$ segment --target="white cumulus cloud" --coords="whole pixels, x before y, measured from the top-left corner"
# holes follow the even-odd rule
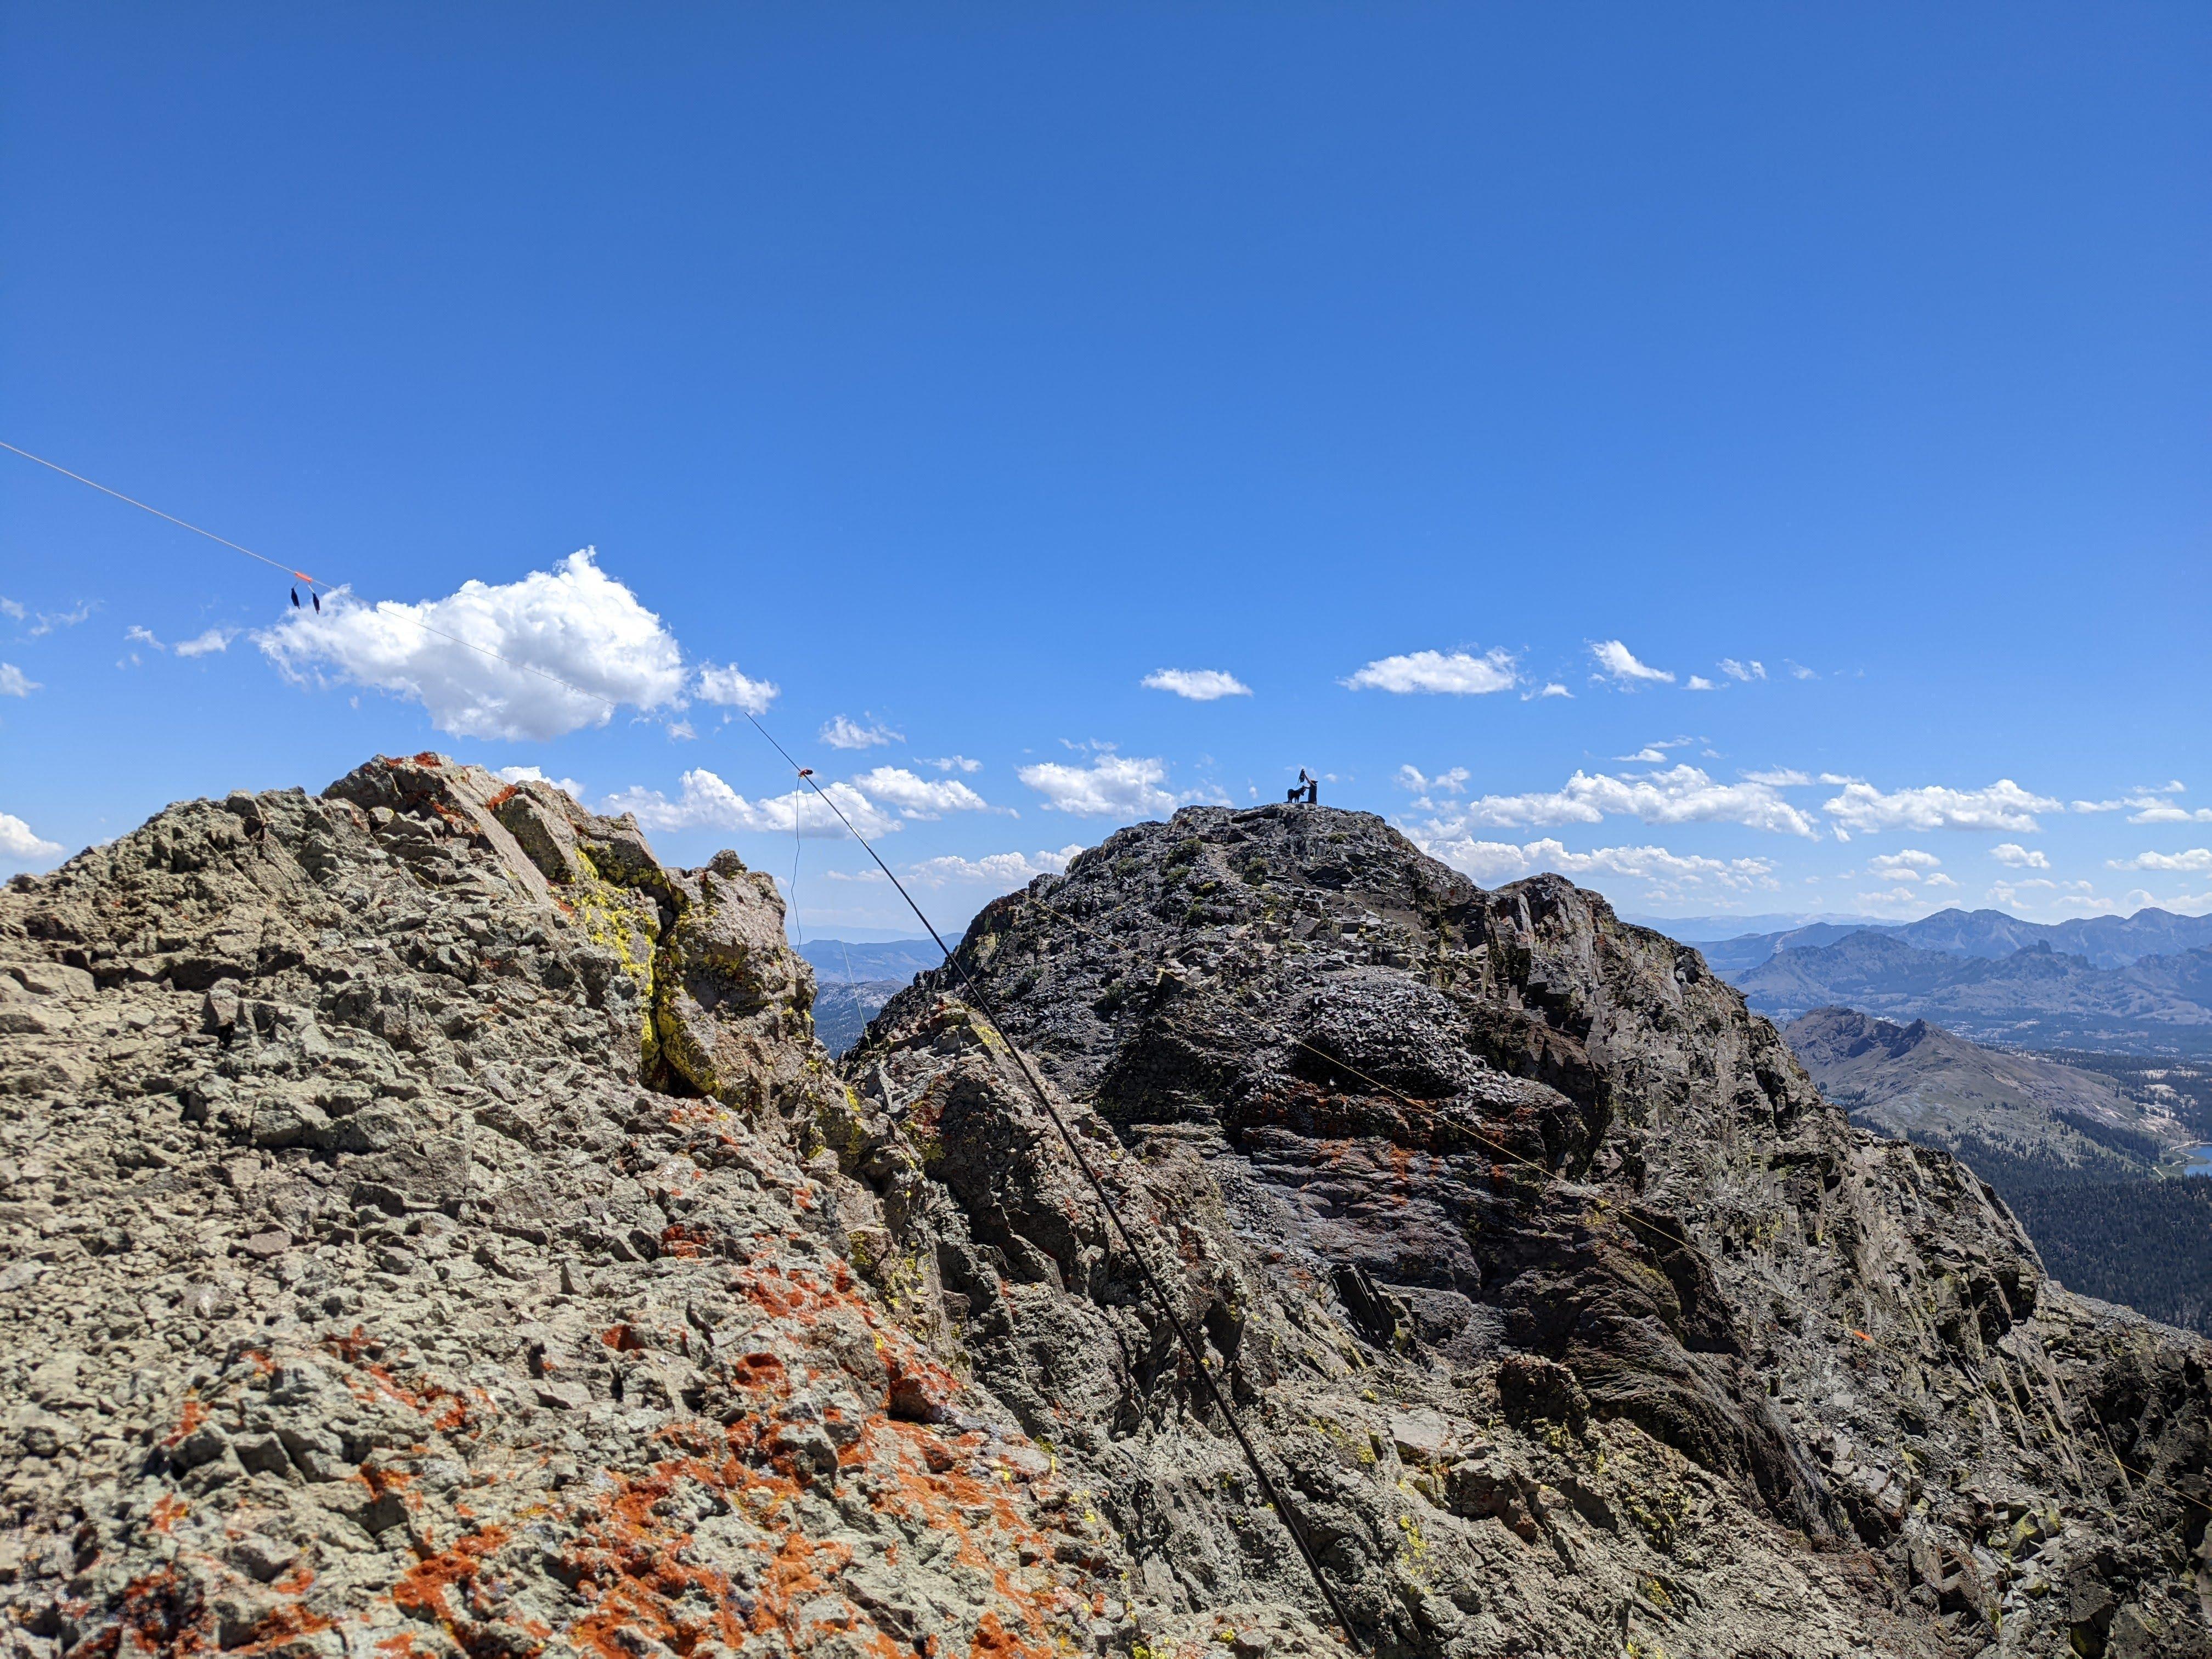
[[[2176,823],[2195,822],[2212,822],[2212,808],[2188,809],[2172,798],[2186,792],[2184,784],[2177,780],[2161,786],[2137,787],[2124,797],[2100,801],[2075,800],[2071,806],[2075,812],[2095,813],[2128,809],[2128,823],[2137,824]]]
[[[1396,778],[1401,786],[1417,793],[1436,793],[1455,795],[1462,793],[1471,775],[1467,768],[1455,767],[1433,776],[1425,775],[1410,763],[1400,766]]]
[[[1869,871],[1876,879],[1917,884],[1928,872],[1936,869],[1942,861],[1936,855],[1919,849],[1906,848],[1893,854],[1877,855],[1867,860]]]
[[[1479,657],[1465,652],[1443,653],[1427,650],[1372,660],[1341,683],[1351,690],[1375,689],[1398,694],[1419,693],[1461,695],[1480,695],[1510,690],[1519,683],[1516,660],[1510,653],[1498,647]]]
[[[33,690],[40,689],[40,683],[30,680],[21,669],[10,663],[0,662],[0,696],[26,697]]]
[[[2071,803],[2072,811],[2081,813],[2101,813],[2130,808],[2147,809],[2161,804],[2160,798],[2185,793],[2185,786],[2177,779],[2162,785],[2135,787],[2124,796],[2097,801],[2077,799]]]
[[[680,796],[672,800],[659,792],[636,787],[605,800],[600,810],[611,815],[634,811],[645,829],[672,830],[707,828],[792,835],[796,825],[799,835],[830,840],[847,835],[846,828],[811,789],[803,788],[786,795],[751,799],[739,794],[713,772],[696,768],[682,775]],[[900,829],[899,820],[883,810],[849,782],[828,784],[824,792],[862,836],[872,837]]]
[[[1210,669],[1163,669],[1146,675],[1140,683],[1146,688],[1169,692],[1191,701],[1209,702],[1230,696],[1253,695],[1250,688],[1227,672]]]
[[[1013,852],[990,854],[974,860],[954,854],[929,859],[908,866],[908,874],[917,884],[934,888],[957,884],[987,884],[996,893],[1013,890],[1042,875],[1060,873],[1083,848],[1081,843],[1073,843],[1055,852],[1048,850],[1030,854]]]
[[[1126,818],[1170,815],[1183,799],[1164,787],[1168,774],[1164,761],[1106,753],[1083,767],[1048,762],[1017,769],[1020,782],[1043,796],[1048,808],[1080,816],[1113,816]]]
[[[175,654],[180,658],[194,658],[206,654],[226,652],[228,645],[240,631],[236,629],[216,627],[179,642],[174,647]]]
[[[734,664],[721,665],[702,665],[694,684],[694,694],[702,701],[722,706],[736,707],[744,714],[757,715],[765,713],[779,693],[779,687],[771,682],[746,676]]]
[[[869,798],[890,804],[910,819],[936,819],[947,811],[981,811],[991,810],[988,802],[969,786],[955,779],[926,780],[902,768],[881,766],[860,775],[852,781]]]
[[[2107,866],[2113,869],[2187,872],[2212,872],[2212,848],[2197,848],[2171,854],[2148,852],[2125,860],[2107,860]]]
[[[1727,822],[1768,831],[1813,837],[1818,834],[1817,820],[1784,799],[1772,784],[1747,779],[1735,783],[1718,782],[1697,767],[1682,764],[1663,771],[1623,776],[1577,771],[1559,791],[1481,797],[1467,804],[1459,820],[1463,826],[1507,828],[1567,823],[1597,823],[1608,815],[1633,816],[1648,823],[1673,824],[1696,822]]]
[[[2048,857],[2042,850],[2027,848],[2016,842],[1998,843],[1990,849],[1990,855],[1999,863],[2013,868],[2047,869],[2051,867]]]
[[[1549,872],[1576,878],[1611,875],[1650,883],[1654,892],[1666,896],[1689,890],[1741,891],[1775,886],[1772,863],[1748,857],[1729,860],[1677,854],[1656,846],[1607,848],[1574,853],[1555,839],[1547,838],[1522,844],[1479,840],[1464,835],[1438,834],[1434,824],[1411,836],[1421,848],[1480,882],[1495,883]]]
[[[885,745],[903,741],[902,734],[874,722],[862,725],[841,714],[820,728],[817,738],[832,747],[849,750]]]
[[[957,771],[966,774],[972,774],[981,769],[983,763],[979,760],[956,754],[951,756],[938,757],[916,757],[917,763],[928,765],[945,772]]]
[[[1845,781],[1840,793],[1824,803],[1824,810],[1848,831],[1871,833],[1890,830],[1936,830],[2034,831],[2040,828],[2036,814],[2063,811],[2060,801],[2034,794],[2007,778],[1980,789],[1962,791],[1932,785],[1886,793],[1861,780]]]
[[[25,821],[10,814],[0,811],[0,856],[20,860],[40,859],[62,852],[60,845],[43,839],[35,835]]]
[[[1728,677],[1741,681],[1764,680],[1768,677],[1764,664],[1755,659],[1723,659],[1717,665]]]
[[[252,637],[284,676],[298,682],[344,681],[421,702],[439,730],[468,737],[542,740],[607,722],[618,702],[653,710],[679,701],[686,678],[678,641],[629,588],[599,569],[589,548],[574,553],[550,572],[532,572],[515,582],[494,586],[471,580],[445,599],[418,604],[359,602],[343,587],[327,596],[322,613],[300,610]]]
[[[1589,650],[1604,673],[1624,685],[1639,683],[1673,683],[1676,678],[1674,673],[1651,666],[1638,659],[1622,641],[1617,639],[1591,643]]]

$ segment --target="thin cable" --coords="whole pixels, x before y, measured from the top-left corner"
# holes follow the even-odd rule
[[[6,450],[35,464],[148,514],[228,548],[268,567],[277,569],[309,586],[311,589],[320,588],[329,591],[333,586],[331,583],[310,575],[279,561],[269,557],[221,535],[184,520],[37,454],[0,439],[0,450]],[[864,848],[920,920],[930,933],[933,940],[945,957],[948,963],[975,994],[975,999],[995,1027],[999,1023],[997,1018],[975,987],[974,981],[960,965],[903,886],[876,853],[872,844],[856,829],[805,769],[799,769],[793,758],[754,716],[748,714],[748,718],[763,736],[801,774],[817,795],[821,797],[845,827]],[[529,673],[558,684],[579,696],[599,703],[611,710],[619,706],[618,701],[580,685],[558,674],[534,665],[520,662],[489,647],[437,629],[422,621],[406,607],[395,603],[385,614],[396,616],[410,623],[425,634],[478,653],[521,672]],[[1406,1104],[1422,1109],[1419,1103],[1343,1062],[1339,1057],[1328,1055],[1262,1020],[1239,1006],[1237,1011],[1255,1023],[1321,1056],[1340,1069],[1371,1084]],[[1357,1649],[1359,1644],[1333,1593],[1322,1577],[1302,1536],[1295,1525],[1289,1522],[1287,1515],[1278,1503],[1278,1510],[1285,1514],[1285,1521],[1310,1568],[1314,1571],[1316,1581]],[[1048,1102],[1043,1102],[1045,1108],[1084,1172],[1099,1194],[1114,1222],[1117,1232],[1121,1232],[1126,1244],[1128,1238],[1109,1202],[1105,1200],[1103,1188],[1099,1187],[1095,1176],[1054,1110]],[[2212,1513],[2212,1506],[2143,1471],[2133,1469],[2120,1460],[2112,1447],[2109,1435],[2100,1419],[2099,1427],[2106,1442],[2106,1449],[2116,1466],[2151,1484],[2164,1487],[2185,1501]],[[1851,1335],[1871,1345],[1887,1346],[1875,1342],[1871,1336],[1822,1310],[1814,1309],[1808,1304],[1769,1285],[1765,1287],[1771,1293],[1844,1328]],[[1525,1165],[1536,1171],[1548,1181],[1561,1180],[1559,1176],[1540,1164],[1474,1131],[1469,1131],[1471,1138],[1494,1149],[1510,1160]],[[1206,1384],[1209,1394],[1223,1409],[1225,1419],[1229,1421],[1241,1444],[1244,1444],[1249,1459],[1250,1455],[1249,1443],[1245,1442],[1242,1429],[1213,1389],[1211,1378],[1205,1371],[1202,1360],[1198,1360],[1200,1375]],[[1123,949],[1074,919],[1024,894],[1024,898],[1055,917],[1117,949]],[[1658,1230],[1641,1222],[1626,1211],[1620,1211],[1621,1218],[1632,1225],[1638,1226],[1669,1244],[1679,1242]],[[1218,994],[1172,970],[1163,968],[1162,971],[1178,983],[1201,994]],[[1163,1306],[1171,1322],[1176,1324],[1178,1334],[1196,1360],[1197,1351],[1178,1318],[1163,1299]],[[1253,1468],[1273,1503],[1274,1499],[1273,1488],[1256,1461],[1253,1459]],[[796,896],[798,857],[795,850],[793,884],[794,921],[796,916]],[[1025,1076],[1029,1076],[1029,1066],[1010,1042],[1009,1049],[1016,1054],[1017,1060]],[[1152,1282],[1149,1269],[1139,1256],[1137,1261],[1149,1285]],[[1601,1196],[1595,1200],[1601,1208],[1612,1209],[1609,1200]],[[799,807],[794,801],[795,839],[798,834],[796,820]],[[1043,1100],[1040,1087],[1032,1076],[1030,1079],[1033,1086],[1040,1088],[1040,1099]],[[847,962],[848,979],[851,972],[848,952]],[[1158,1295],[1157,1285],[1152,1287]]]
[[[1166,978],[1200,996],[1211,997],[1267,1033],[1327,1061],[1332,1067],[1362,1081],[1418,1112],[1434,1109],[1243,1007],[1225,993],[1187,976],[1172,965],[1161,964],[1158,970]],[[2212,1505],[2160,1477],[2125,1463],[2118,1454],[2100,1416],[2090,1408],[2112,1462],[2120,1469],[2211,1515]],[[1768,1284],[1760,1286],[1775,1298],[1838,1327],[1863,1343],[1894,1355],[1899,1351],[1796,1295]],[[1123,955],[1133,955],[1127,947],[1024,890],[1020,899]],[[1540,1163],[1469,1127],[1468,1137],[1536,1173],[1547,1182],[1565,1185],[1565,1179]],[[1598,1206],[1669,1247],[1684,1243],[1598,1194],[1592,1201]],[[2062,1405],[2065,1398],[2063,1388],[2057,1390]]]
[[[958,975],[971,1001],[996,1030],[1021,1073],[1100,1204],[1122,1247],[1177,1336],[1208,1400],[1229,1427],[1271,1508],[1280,1518],[1322,1595],[1355,1652],[1367,1651],[1291,1508],[1284,1503],[1233,1409],[1215,1382],[1198,1344],[1135,1243],[1111,1198],[1024,1055],[1006,1035],[994,1006],[893,872],[807,769],[803,769],[753,714],[746,718],[809,784],[867,853],[925,927],[951,969]]]
[[[1325,1060],[1331,1067],[1364,1083],[1417,1112],[1432,1114],[1434,1106],[1419,1101],[1243,1006],[1223,992],[1194,979],[1171,964],[1159,964],[1158,974],[1197,995],[1209,997],[1277,1039]],[[1528,1168],[1548,1183],[1567,1184],[1565,1177],[1540,1162],[1469,1126],[1463,1126],[1468,1137],[1511,1163]],[[1019,899],[1124,956],[1133,954],[1127,947],[1024,890]],[[1826,1310],[1770,1285],[1762,1288],[1814,1316],[1832,1322],[1863,1343],[1885,1349],[1888,1346]],[[1590,1200],[1597,1206],[1671,1248],[1684,1242],[1613,1204],[1601,1193]]]
[[[293,568],[189,522],[10,443],[0,440],[0,447],[150,514],[222,544],[271,568],[278,568],[313,587],[329,586]]]
[[[790,885],[792,921],[802,955],[805,944],[803,925],[799,914],[799,881],[801,848],[803,844],[800,811],[804,798],[795,789],[793,793],[794,842],[793,863]]]
[[[4,441],[0,441],[0,447],[119,501],[285,573],[313,588],[333,591],[332,585],[256,551]],[[447,632],[425,623],[403,605],[394,603],[388,611],[378,605],[380,614],[399,617],[428,635],[492,659],[521,672],[534,674],[613,710],[618,701],[590,690],[548,670],[516,660],[487,647]]]

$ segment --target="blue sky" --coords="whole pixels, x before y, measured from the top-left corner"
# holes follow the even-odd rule
[[[939,8],[191,8],[25,4],[0,20],[0,435],[350,590],[321,617],[293,618],[277,574],[0,453],[0,869],[43,868],[183,796],[329,781],[370,753],[435,747],[635,805],[674,858],[726,846],[788,875],[792,779],[737,711],[747,702],[882,828],[884,853],[950,921],[1071,848],[1186,799],[1278,799],[1301,764],[1486,882],[1554,866],[1643,914],[1920,912],[1995,902],[2042,918],[2146,903],[2212,909],[2208,416],[2212,416],[2212,13],[2200,7]],[[800,914],[812,931],[911,930],[855,847],[814,836],[800,855]],[[608,708],[424,635],[423,621],[586,684]]]

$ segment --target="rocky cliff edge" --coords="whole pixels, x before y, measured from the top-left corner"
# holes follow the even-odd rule
[[[630,821],[593,817],[557,792],[428,756],[373,762],[329,788],[191,802],[0,897],[1,1365],[9,1376],[0,1638],[26,1659],[159,1651],[329,1656],[1128,1655],[1339,1651],[1311,1587],[1004,1044],[1032,1054],[1373,1646],[1389,1654],[2204,1653],[2207,1393],[2202,1344],[2051,1286],[2003,1206],[1948,1157],[1853,1132],[1702,961],[1562,881],[1479,890],[1367,816],[1309,809],[1196,810],[1127,831],[977,919],[961,953],[1006,1016],[1003,1037],[940,973],[901,994],[836,1070],[811,1036],[811,974],[786,946],[774,886],[726,853],[696,872],[664,866]]]

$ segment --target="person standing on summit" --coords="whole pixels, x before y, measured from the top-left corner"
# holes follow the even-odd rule
[[[1318,780],[1311,776],[1302,766],[1298,774],[1298,781],[1286,794],[1286,803],[1318,804]]]

